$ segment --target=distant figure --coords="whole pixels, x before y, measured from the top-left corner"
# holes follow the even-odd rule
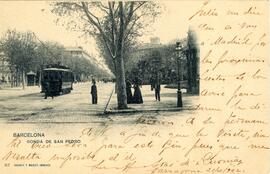
[[[154,87],[154,80],[152,76],[151,75],[150,80],[151,91],[153,91]]]
[[[156,101],[160,101],[160,84],[158,80],[155,85],[155,95]]]
[[[131,88],[132,86],[130,81],[128,79],[126,82],[126,87],[127,101],[128,104],[132,103],[133,100]]]
[[[48,96],[51,96],[53,100],[54,97],[53,92],[52,94],[50,87],[51,89],[50,84],[49,82],[45,82],[43,83],[44,87],[44,91],[45,95],[44,99],[47,99]]]
[[[138,104],[143,103],[143,101],[141,91],[140,89],[141,81],[138,77],[135,77],[134,85],[134,89],[133,102],[134,103]]]
[[[97,92],[96,81],[94,80],[92,80],[92,84],[93,83],[91,87],[92,102],[92,104],[97,104]]]

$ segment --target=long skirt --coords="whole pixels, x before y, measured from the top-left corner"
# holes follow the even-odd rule
[[[127,102],[128,104],[132,103],[133,99],[131,88],[127,88],[126,90],[127,98]]]
[[[139,87],[135,87],[134,90],[133,103],[139,104],[144,102],[143,101],[141,91]]]

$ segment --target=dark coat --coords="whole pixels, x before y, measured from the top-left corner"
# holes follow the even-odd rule
[[[97,96],[97,88],[95,84],[94,83],[91,87],[91,93],[93,96]]]
[[[130,103],[132,103],[133,99],[131,88],[132,86],[130,82],[128,80],[126,83],[126,87],[127,101],[128,105]]]
[[[138,84],[135,84],[134,86],[134,90],[133,103],[139,104],[144,102],[143,101],[143,100],[140,88]]]
[[[160,91],[160,84],[158,83],[156,84],[155,85],[155,91]]]

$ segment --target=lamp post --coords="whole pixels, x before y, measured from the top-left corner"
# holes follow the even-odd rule
[[[175,50],[177,55],[177,82],[178,80],[177,89],[177,107],[182,107],[183,105],[182,100],[182,96],[180,84],[180,75],[181,61],[180,63],[181,58],[181,54],[182,48],[180,42],[176,42],[176,46]]]

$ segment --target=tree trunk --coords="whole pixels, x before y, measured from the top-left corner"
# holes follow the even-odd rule
[[[115,93],[116,95],[118,90],[117,87],[117,83],[115,81]]]
[[[25,87],[25,81],[26,81],[25,77],[25,73],[26,72],[22,71],[22,87],[24,91]]]
[[[15,72],[11,71],[11,79],[10,84],[11,82],[11,88],[15,87],[14,86],[14,73]]]
[[[18,74],[18,69],[16,69],[15,82],[15,87],[18,87],[19,85],[19,74],[18,76],[19,72]]]
[[[113,62],[114,64],[114,71],[116,79],[117,80],[118,77],[116,75],[116,70],[117,72],[116,68],[117,70],[115,61]],[[117,83],[115,80],[115,93],[116,95],[118,90],[117,87]],[[112,59],[113,59],[113,58],[112,57]]]
[[[118,109],[126,109],[127,107],[127,101],[126,88],[125,77],[124,64],[123,59],[121,54],[119,54],[116,58],[116,63],[118,68],[116,70],[116,83],[117,89],[116,87],[117,93],[117,95]]]
[[[125,32],[124,23],[123,4],[120,0],[119,5],[120,24],[120,26],[118,38],[116,54],[115,60],[116,72],[117,93],[118,110],[119,109],[126,109],[127,107],[127,99],[126,90],[125,73],[123,57],[124,37],[124,30]]]

